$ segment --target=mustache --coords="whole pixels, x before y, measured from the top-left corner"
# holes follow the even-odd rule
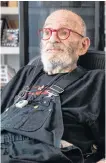
[[[47,46],[43,46],[42,42],[41,44],[41,49],[44,49],[46,51],[50,49],[59,49],[63,51],[64,49],[63,45],[62,45],[55,43],[49,43],[45,45]]]

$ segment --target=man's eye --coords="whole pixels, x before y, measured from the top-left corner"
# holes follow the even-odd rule
[[[49,35],[51,33],[48,31],[44,31],[44,35]]]
[[[62,35],[67,35],[67,33],[68,32],[64,31],[63,30]]]
[[[59,31],[59,35],[67,35],[67,31],[63,30],[61,31]]]

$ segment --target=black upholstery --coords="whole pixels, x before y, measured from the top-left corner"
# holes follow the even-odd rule
[[[85,68],[88,69],[92,70],[95,69],[105,69],[105,52],[103,51],[88,51],[85,55],[81,56],[80,57],[78,63],[78,65],[80,65]]]
[[[81,56],[80,57],[78,61],[78,65],[79,65],[87,69],[93,70],[94,69],[105,69],[105,52],[101,51],[88,51],[85,55]],[[40,58],[40,56],[33,58],[29,63],[28,65],[35,65],[33,64],[37,65],[36,64]]]

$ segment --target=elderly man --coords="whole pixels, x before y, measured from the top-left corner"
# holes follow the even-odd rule
[[[86,26],[81,17],[69,10],[62,10],[64,9],[53,12],[50,16],[48,16],[42,29],[38,30],[41,37],[41,63],[39,58],[34,65],[28,65],[21,69],[13,79],[7,84],[2,93],[2,111],[1,122],[2,135],[1,139],[2,147],[2,163],[11,163],[15,162],[34,163],[42,162],[46,163],[59,163],[57,162],[66,163],[95,163],[100,161],[100,163],[105,162],[102,160],[104,157],[104,83],[104,72],[100,70],[96,70],[88,71],[77,65],[78,58],[86,53],[90,45],[90,41],[88,37],[86,37]]]

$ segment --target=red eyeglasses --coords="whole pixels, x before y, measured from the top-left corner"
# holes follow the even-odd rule
[[[78,33],[77,32],[67,28],[62,28],[55,30],[57,29],[48,28],[45,28],[41,29],[38,31],[41,36],[41,37],[42,40],[46,40],[50,39],[50,38],[52,34],[52,32],[56,32],[57,36],[60,40],[65,40],[69,37],[71,32],[75,33],[82,37],[84,37],[84,36]]]

